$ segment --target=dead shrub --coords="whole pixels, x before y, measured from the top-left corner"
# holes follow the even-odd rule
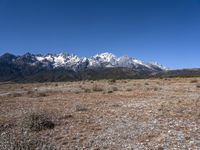
[[[114,91],[118,91],[118,88],[116,87],[112,87],[113,92]]]
[[[48,96],[46,92],[39,92],[38,95],[40,97],[44,97]]]
[[[48,96],[47,92],[41,92],[43,91],[40,92],[36,90],[29,90],[28,92],[27,90],[27,95],[29,95],[31,97],[44,97]]]
[[[200,84],[197,84],[196,87],[199,88],[200,88]]]
[[[189,82],[192,83],[198,83],[198,80],[197,79],[193,79]]]
[[[11,96],[14,97],[21,97],[22,95],[22,93],[20,93],[14,92],[16,93],[11,93]]]
[[[20,123],[17,125],[12,127],[8,126],[8,128],[6,125],[6,129],[1,132],[3,134],[0,134],[0,149],[3,150],[34,150],[38,149],[47,150],[54,150],[56,149],[54,145],[50,143],[45,139],[43,139],[39,136],[36,136],[39,134],[33,134],[32,131],[39,131],[43,129],[52,129],[54,126],[54,124],[47,113],[45,111],[44,113],[38,112],[27,112],[29,113],[25,113],[19,121],[18,123]]]
[[[84,89],[85,94],[86,93],[90,93],[91,91],[91,89],[86,89],[88,88]]]
[[[25,129],[32,131],[40,131],[46,129],[53,129],[55,127],[55,123],[53,122],[53,118],[46,112],[42,112],[38,111],[40,112],[30,112],[24,115],[24,116],[21,123],[22,128]]]
[[[106,92],[109,93],[113,93],[113,90],[110,89]]]
[[[107,81],[110,83],[111,84],[116,83],[116,79],[111,79]]]
[[[28,90],[27,93],[29,95],[33,95],[35,92],[32,90]]]
[[[77,94],[81,93],[81,91],[77,90],[75,90],[74,93]]]
[[[121,105],[117,103],[116,103],[111,106],[113,107],[120,107]]]
[[[131,88],[127,88],[126,91],[132,91],[132,89]]]
[[[83,104],[76,104],[75,106],[75,110],[78,111],[87,111],[89,109]]]
[[[104,88],[102,88],[95,84],[93,87],[93,91],[99,92],[104,90],[102,89]]]
[[[154,87],[153,89],[154,91],[158,91],[162,89],[158,87]]]

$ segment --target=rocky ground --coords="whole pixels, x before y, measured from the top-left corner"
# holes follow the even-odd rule
[[[113,150],[131,149],[135,150],[156,149],[160,150],[175,149],[192,149],[190,150],[200,149],[200,78],[175,78],[173,79],[159,79],[137,80],[109,80],[93,81],[71,82],[49,83],[20,84],[4,83],[0,83],[0,149],[41,149],[84,150],[104,150],[102,149]]]

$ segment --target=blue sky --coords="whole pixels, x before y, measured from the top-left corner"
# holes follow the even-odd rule
[[[200,53],[200,0],[0,0],[0,55],[7,52],[13,53],[19,55],[29,52],[34,53],[54,53],[65,52],[74,53],[80,56],[89,56],[106,51],[114,53],[118,56],[127,55],[146,61],[156,61],[170,68],[187,68],[200,67],[200,63],[199,59]]]

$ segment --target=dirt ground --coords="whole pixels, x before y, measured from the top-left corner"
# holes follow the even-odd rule
[[[158,150],[178,149],[193,150],[200,149],[200,78],[175,78],[171,79],[158,79],[136,80],[111,80],[91,81],[71,82],[49,83],[20,84],[2,83],[0,85],[0,149],[13,149],[21,144],[29,145],[34,140],[44,141],[44,143],[36,146],[39,150],[43,145],[43,149],[82,150],[127,150],[143,150],[147,149]],[[23,121],[24,116],[31,113],[38,113],[45,112],[51,119],[55,126],[52,128],[46,128],[39,131],[28,130]],[[31,146],[34,150],[34,141]]]

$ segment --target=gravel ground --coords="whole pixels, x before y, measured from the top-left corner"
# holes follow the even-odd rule
[[[200,149],[200,88],[197,86],[200,78],[186,78],[188,79],[177,78],[173,79],[160,79],[138,80],[121,80],[113,81],[109,80],[95,81],[70,82],[50,83],[18,84],[0,84],[0,149],[12,149],[17,145],[9,146],[9,143],[25,141],[25,145],[29,145],[31,141],[38,139],[45,142],[35,147],[42,150],[41,145],[47,149],[78,150],[99,150],[103,149],[110,150],[143,150],[147,149],[158,150],[178,149],[183,150],[196,150]],[[52,129],[47,129],[36,132],[27,130],[21,130],[24,128],[22,122],[23,118],[27,113],[45,111],[50,117],[51,115],[56,126]],[[30,146],[34,149],[34,144]],[[26,142],[24,139],[28,139]]]

